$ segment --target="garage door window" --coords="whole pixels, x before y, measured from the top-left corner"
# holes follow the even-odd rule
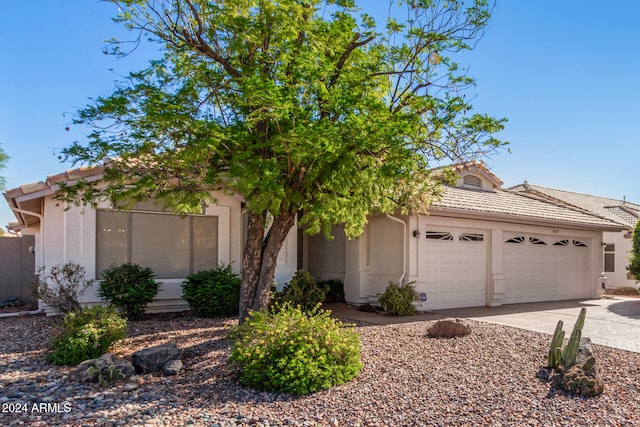
[[[531,237],[519,236],[506,240],[505,244],[506,243],[523,244],[527,242],[534,245],[547,245],[547,243],[540,239],[535,237]]]
[[[461,233],[459,237],[460,242],[461,241],[474,242],[480,242],[484,241],[484,235],[480,233]]]
[[[568,246],[583,247],[587,248],[587,245],[580,241],[564,239],[556,242],[552,245],[557,246]]]
[[[426,238],[431,240],[435,240],[450,241],[454,240],[452,233],[448,232],[428,231],[426,233]]]

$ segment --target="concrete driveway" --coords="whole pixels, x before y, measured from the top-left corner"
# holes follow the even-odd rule
[[[587,308],[585,323],[582,336],[590,338],[593,343],[635,352],[640,352],[640,299],[616,299],[577,300],[539,303],[514,304],[501,307],[482,307],[465,309],[443,310],[437,310],[438,314],[450,317],[459,317],[505,325],[548,334],[553,334],[558,321],[562,319],[566,336],[569,336],[582,306]]]
[[[581,307],[587,307],[587,313],[582,337],[589,337],[593,343],[640,353],[640,299],[616,297],[615,299],[573,300],[505,305],[501,307],[480,307],[456,309],[436,310],[432,313],[400,318],[360,312],[352,308],[330,307],[336,316],[378,324],[401,323],[441,319],[447,317],[459,317],[509,326],[548,334],[552,335],[558,321],[563,320],[565,333],[569,336],[577,318]]]

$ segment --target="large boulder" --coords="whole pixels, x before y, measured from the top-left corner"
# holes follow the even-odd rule
[[[452,338],[458,336],[465,336],[471,334],[471,328],[464,320],[457,318],[456,319],[450,318],[438,321],[428,329],[427,333],[430,337],[443,338]]]
[[[118,357],[111,353],[106,353],[98,358],[85,361],[79,364],[71,375],[72,378],[77,381],[82,383],[87,382],[98,382],[99,378],[97,375],[91,376],[88,370],[90,366],[95,366],[96,369],[101,370],[107,369],[112,366],[123,374],[125,379],[130,378],[135,372],[134,366],[127,360]]]
[[[164,364],[170,361],[180,359],[182,355],[183,350],[177,348],[176,343],[169,343],[152,347],[133,353],[132,358],[133,364],[137,373],[152,373],[161,372]]]

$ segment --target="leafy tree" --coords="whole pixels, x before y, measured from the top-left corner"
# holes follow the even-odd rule
[[[628,271],[634,278],[636,282],[640,281],[640,221],[638,221],[633,232],[632,239],[632,248],[629,259]]]
[[[463,92],[475,84],[454,59],[472,48],[486,26],[494,5],[482,0],[468,2],[403,0],[390,4],[385,28],[378,26],[370,14],[361,13],[353,0],[141,0],[111,1],[119,7],[118,21],[144,38],[158,41],[162,55],[143,71],[132,73],[108,96],[99,98],[79,112],[76,123],[94,127],[85,143],[76,142],[64,151],[66,159],[83,164],[105,164],[103,186],[84,181],[66,188],[66,198],[82,204],[104,197],[122,206],[150,197],[158,198],[178,213],[189,212],[210,199],[210,191],[223,189],[243,196],[247,217],[247,234],[242,263],[240,318],[244,319],[250,309],[265,309],[280,249],[299,212],[304,212],[300,221],[310,234],[324,231],[328,236],[331,224],[342,224],[349,238],[360,234],[370,213],[406,212],[424,208],[436,197],[447,174],[431,172],[429,161],[473,159],[506,146],[491,135],[502,129],[505,120],[474,113]],[[122,54],[120,41],[113,40],[111,53]]]
[[[0,146],[0,170],[4,169],[9,158],[2,148]],[[4,176],[0,175],[0,191],[5,189],[6,187],[6,180]]]

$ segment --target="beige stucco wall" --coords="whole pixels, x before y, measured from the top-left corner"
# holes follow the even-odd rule
[[[634,279],[627,279],[627,268],[629,255],[632,248],[632,239],[628,238],[624,238],[626,231],[621,232],[610,232],[604,233],[604,242],[611,244],[615,244],[615,272],[606,272],[608,288],[614,288],[624,286],[638,287],[638,285]]]

